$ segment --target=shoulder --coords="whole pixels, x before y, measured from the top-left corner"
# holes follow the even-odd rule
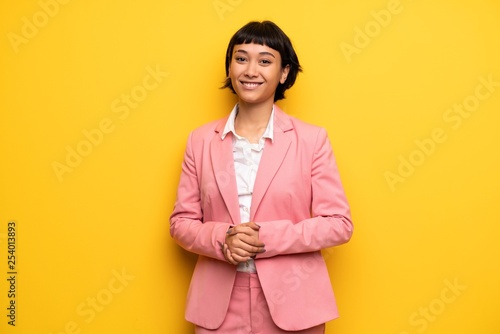
[[[223,130],[228,117],[226,117],[216,120],[210,122],[200,126],[191,131],[190,135],[191,139],[196,140],[210,139],[212,138]]]
[[[297,137],[307,141],[316,141],[319,137],[323,138],[327,138],[327,132],[325,128],[317,125],[306,122],[293,116],[287,114],[283,111],[277,107],[276,112],[276,122],[279,127],[286,132],[292,129]]]
[[[291,119],[295,129],[298,131],[305,133],[315,134],[322,133],[326,133],[326,129],[318,125],[313,124],[309,123],[297,118],[290,116]]]

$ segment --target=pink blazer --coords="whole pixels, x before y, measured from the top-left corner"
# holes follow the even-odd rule
[[[339,316],[326,266],[319,250],[345,243],[350,239],[353,230],[348,203],[339,176],[335,160],[326,131],[322,128],[307,124],[286,114],[275,105],[274,126],[274,143],[267,139],[256,178],[251,208],[251,220],[261,225],[259,236],[266,246],[266,252],[257,256],[255,262],[259,279],[273,319],[277,326],[285,330],[301,330],[329,321]],[[233,162],[232,137],[231,132],[222,141],[221,134],[227,118],[212,122],[192,132],[188,140],[174,210],[170,218],[170,233],[180,246],[199,255],[189,288],[186,311],[186,320],[209,329],[216,329],[223,323],[228,307],[236,272],[234,266],[226,262],[219,243],[224,242],[226,232],[229,226],[240,222],[239,206]]]

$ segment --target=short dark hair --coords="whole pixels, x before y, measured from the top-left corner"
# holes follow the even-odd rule
[[[295,82],[298,73],[302,71],[297,55],[288,36],[274,23],[270,21],[263,21],[261,22],[253,21],[248,23],[237,31],[232,37],[228,45],[225,62],[226,78],[223,88],[227,88],[231,89],[233,93],[236,93],[229,77],[229,68],[232,58],[232,54],[234,46],[240,44],[248,44],[253,43],[267,46],[279,52],[282,60],[281,66],[283,70],[288,64],[290,68],[285,84],[279,83],[275,93],[274,102],[285,98],[284,94],[286,90],[292,87]]]

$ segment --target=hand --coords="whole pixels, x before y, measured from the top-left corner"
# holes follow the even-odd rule
[[[222,250],[227,261],[235,265],[239,263],[246,262],[260,253],[265,252],[265,244],[259,240],[259,234],[260,226],[253,222],[248,222],[237,225],[228,230]]]

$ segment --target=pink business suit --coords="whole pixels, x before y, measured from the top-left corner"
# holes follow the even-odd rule
[[[274,128],[274,143],[267,139],[255,183],[251,211],[251,220],[262,226],[258,235],[266,246],[266,252],[257,256],[255,262],[259,279],[275,324],[286,330],[300,330],[321,324],[337,317],[338,313],[326,266],[320,252],[321,249],[342,244],[349,240],[353,230],[348,203],[345,196],[326,131],[322,128],[307,124],[287,115],[275,105]],[[240,222],[238,198],[233,162],[232,137],[231,132],[222,141],[221,134],[227,118],[204,125],[190,134],[187,144],[175,207],[171,217],[170,233],[177,243],[189,251],[199,254],[189,290],[186,312],[186,320],[209,329],[217,329],[224,320],[235,279],[236,268],[225,261],[219,243],[224,241],[228,227]]]

